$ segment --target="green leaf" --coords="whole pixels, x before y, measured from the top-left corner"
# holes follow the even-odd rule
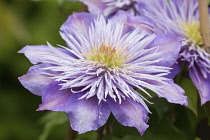
[[[113,133],[112,131],[113,136],[114,136],[121,139],[127,135],[134,135],[138,136],[139,134],[139,132],[135,129],[137,128],[124,126],[117,122],[116,123],[113,128]]]
[[[43,124],[45,124],[44,129],[44,130],[40,136],[38,140],[47,140],[48,136],[54,127],[68,122],[68,119],[65,113],[61,112],[50,112],[46,114],[40,119],[40,123]]]
[[[193,111],[193,113],[197,116],[198,116],[197,105],[198,96],[197,94],[197,90],[191,80],[187,78],[185,78],[181,80],[180,85],[185,91],[186,92],[185,94],[188,98],[188,108]]]
[[[153,110],[151,110],[154,114],[154,111],[152,111],[155,110],[157,113],[158,121],[160,121],[166,117],[167,117],[167,115],[171,110],[171,105],[166,99],[162,98],[154,97],[156,98],[152,98],[150,101],[155,104],[150,104],[148,105],[150,109],[153,109]]]
[[[63,5],[64,4],[66,0],[57,0],[59,6]]]
[[[120,126],[114,127],[114,130],[117,129],[117,128],[121,130],[121,131],[113,131],[112,136],[107,136],[105,140],[119,140],[117,139],[124,140],[160,140],[186,140],[186,136],[179,130],[174,126],[170,124],[167,124],[167,122],[163,121],[159,123],[156,121],[152,120],[153,122],[150,121],[151,124],[149,128],[148,128],[143,136],[140,136],[139,132],[137,135],[137,130],[134,130],[129,127],[125,127],[118,128],[118,127]],[[123,128],[126,129],[122,131],[122,130]],[[132,129],[133,131],[133,132],[131,131]],[[117,132],[119,133],[116,133]]]
[[[182,131],[181,131],[173,125],[168,123],[166,119],[164,119],[161,121],[158,120],[156,112],[155,114],[152,114],[148,123],[149,125],[149,127],[145,132],[143,136],[140,135],[136,128],[132,127],[127,127],[122,125],[117,122],[114,126],[113,128],[112,137],[110,136],[106,139],[104,140],[119,140],[117,139],[124,140],[163,140],[186,140],[186,137]]]
[[[141,140],[150,140],[155,138],[155,140],[170,140],[168,139],[173,140],[186,140],[186,136],[174,126],[163,121],[164,122],[159,123],[151,122],[152,126],[151,125],[149,129],[148,129],[143,136],[138,139]]]

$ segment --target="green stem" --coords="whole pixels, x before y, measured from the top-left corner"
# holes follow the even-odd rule
[[[65,140],[75,140],[77,135],[77,132],[75,131],[69,126],[69,131],[68,129],[67,139]],[[69,125],[69,123],[67,124]]]
[[[175,117],[175,112],[174,114],[175,110],[175,104],[171,104],[171,109],[169,114],[168,121],[169,124],[173,124],[175,122],[176,118]]]
[[[203,41],[204,46],[206,50],[206,51],[210,53],[209,50],[210,52],[210,42],[209,27],[209,21],[208,6],[208,1],[206,0],[198,0],[199,8],[199,13],[200,29]]]
[[[103,133],[104,129],[104,126],[103,126],[97,130],[97,140],[102,140],[104,135]]]

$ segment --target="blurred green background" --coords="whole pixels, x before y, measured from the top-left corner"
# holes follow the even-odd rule
[[[20,84],[17,78],[25,74],[31,65],[27,58],[22,54],[17,53],[20,49],[27,45],[44,45],[47,41],[54,45],[59,44],[65,46],[64,42],[59,35],[59,31],[60,27],[70,14],[74,11],[80,11],[83,6],[77,2],[71,2],[64,0],[0,0],[0,84],[0,140],[38,140],[41,134],[43,140],[49,131],[51,130],[47,140],[64,140],[68,138],[70,134],[66,132],[71,132],[67,120],[63,114],[49,114],[43,118],[44,113],[45,115],[49,111],[35,112],[41,102],[41,98],[32,94]],[[150,100],[156,104],[149,106],[153,114],[150,114],[149,127],[144,136],[140,136],[135,128],[124,127],[115,122],[112,134],[105,136],[105,140],[177,140],[210,140],[210,129],[207,118],[210,118],[210,114],[206,110],[210,109],[210,104],[202,107],[198,107],[198,117],[196,117],[197,111],[197,100],[195,100],[193,106],[188,108],[178,105],[168,103],[165,99],[154,98]],[[76,140],[86,140],[93,139],[97,136],[95,132],[89,132],[85,134],[78,136]],[[196,90],[192,88],[194,86],[185,78],[182,86],[191,93],[195,91],[195,96],[197,95]],[[113,119],[113,115],[108,122],[109,124]],[[58,124],[54,130],[53,128],[54,124]]]
[[[59,34],[59,28],[71,13],[80,9],[80,3],[67,2],[55,0],[32,1],[28,0],[0,0],[0,71],[0,140],[37,140],[39,135],[43,132],[43,126],[40,122],[40,118],[45,112],[35,112],[41,102],[41,98],[32,94],[27,90],[23,88],[17,79],[20,76],[26,73],[28,69],[31,65],[27,58],[23,54],[19,54],[16,52],[26,45],[45,45],[47,40],[53,45],[60,44],[66,46]],[[68,125],[62,126],[55,130],[57,133],[51,133],[48,139],[51,140],[60,140],[65,139]]]

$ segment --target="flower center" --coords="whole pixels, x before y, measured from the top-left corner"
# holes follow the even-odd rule
[[[99,62],[100,64],[104,64],[107,67],[112,68],[116,67],[120,67],[126,62],[126,58],[125,55],[126,55],[125,51],[121,51],[116,48],[111,46],[107,46],[103,44],[98,48],[95,47],[90,50],[85,56],[88,60]]]
[[[198,21],[195,21],[191,23],[187,22],[184,22],[178,23],[184,30],[186,37],[191,40],[197,45],[201,45],[203,44],[202,37],[200,31],[200,25]]]

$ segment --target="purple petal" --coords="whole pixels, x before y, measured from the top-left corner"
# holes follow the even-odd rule
[[[69,97],[68,103],[66,107],[66,111],[69,118],[72,129],[79,132],[79,134],[87,132],[87,131],[96,130],[100,127],[105,124],[110,114],[110,110],[107,104],[106,103],[102,103],[98,104],[98,100],[97,97],[92,97],[88,99],[78,99],[85,93],[76,93]]]
[[[18,53],[24,53],[27,58],[29,59],[32,64],[36,64],[42,61],[42,58],[39,54],[39,52],[44,52],[42,53],[46,52],[44,53],[49,53],[51,52],[48,46],[44,45],[38,45],[36,46],[26,46],[19,51]]]
[[[52,79],[48,76],[41,74],[43,71],[43,69],[40,69],[48,66],[50,65],[43,64],[39,64],[41,65],[36,65],[31,67],[26,75],[24,75],[18,78],[22,85],[31,92],[36,95],[41,96],[44,89],[47,85],[53,81],[53,79]]]
[[[180,60],[176,60],[178,61],[172,66],[171,65],[172,70],[170,71],[170,75],[169,73],[166,77],[170,79],[172,79],[182,70],[182,66],[181,68],[182,64]]]
[[[110,98],[108,101],[109,106],[111,110],[111,111],[119,123],[120,123],[125,126],[136,127],[140,134],[143,135],[145,131],[149,126],[146,124],[149,118],[147,117],[148,113],[144,107],[139,103],[138,103],[133,100],[129,98],[125,98],[127,99],[121,102],[123,103],[119,104],[119,102],[115,102],[114,100]]]
[[[42,105],[41,103],[38,109],[37,109],[38,111],[43,110],[62,111],[65,111],[65,108],[68,100],[72,93],[71,93],[70,89],[60,90],[61,86],[57,84],[59,84],[59,82],[53,82],[51,83],[47,86],[43,92],[42,99]]]
[[[95,15],[99,14],[103,14],[103,12],[106,7],[104,3],[102,2],[100,1],[102,0],[78,0],[80,1],[84,3],[84,4],[88,6],[88,11],[93,14],[97,14]]]
[[[144,30],[148,32],[150,34],[154,33],[153,29],[154,27],[153,21],[148,18],[144,16],[135,16],[125,11],[118,11],[112,18],[112,20],[115,20],[117,22],[121,21],[127,25],[132,26],[136,28],[138,28],[142,30]]]
[[[42,63],[46,62],[49,63],[54,60],[48,60],[48,57],[46,56],[51,56],[58,57],[57,54],[54,53],[56,52],[52,52],[55,51],[57,52],[55,53],[60,53],[60,56],[59,57],[63,55],[63,56],[67,56],[71,57],[76,58],[75,55],[74,55],[70,52],[64,49],[52,47],[55,49],[53,50],[48,46],[46,45],[38,45],[36,46],[26,46],[18,52],[20,53],[24,53],[27,58],[29,59],[32,64],[36,64],[42,62]]]
[[[157,91],[157,93],[159,97],[163,97],[167,99],[168,102],[184,105],[188,106],[186,105],[188,105],[188,101],[186,96],[184,96],[185,92],[184,90],[173,82],[173,80],[167,80],[169,81],[164,81],[168,84],[161,85],[159,86],[164,86],[160,89],[163,89],[158,93]]]
[[[82,12],[80,13],[74,13],[68,17],[68,18],[61,27],[61,29],[60,27],[61,32],[69,32],[67,33],[72,34],[75,33],[71,30],[74,29],[75,29],[76,26],[76,29],[84,35],[87,34],[87,30],[92,22],[93,22],[96,16],[93,15],[89,13]]]
[[[183,4],[183,0],[171,0],[171,2],[175,3],[175,4],[177,7]],[[194,3],[194,4],[199,0],[185,0],[189,6],[190,3]]]
[[[208,78],[204,78],[199,69],[198,69],[194,67],[192,68],[190,68],[189,71],[190,77],[192,81],[197,89],[200,95],[201,101],[201,103],[202,105],[209,101],[210,101],[210,74],[208,74]]]
[[[169,66],[169,67],[173,65],[176,61],[178,57],[179,51],[180,53],[181,45],[180,38],[179,38],[176,36],[172,34],[158,34],[156,37],[147,47],[150,48],[157,46],[159,46],[159,51],[164,52],[163,57],[164,59],[156,64],[158,65],[165,66]]]

